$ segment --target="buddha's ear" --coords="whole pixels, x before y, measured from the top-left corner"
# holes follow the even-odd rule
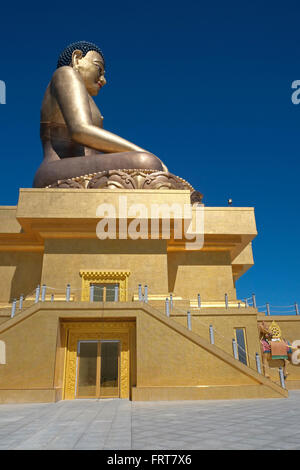
[[[77,68],[79,61],[82,57],[83,55],[81,50],[74,50],[72,54],[72,66],[73,68]]]

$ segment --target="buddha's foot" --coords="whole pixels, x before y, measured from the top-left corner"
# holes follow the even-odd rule
[[[185,180],[168,172],[146,169],[121,169],[119,170],[107,170],[99,172],[63,180],[59,180],[55,183],[46,187],[51,188],[106,189],[166,189],[189,190],[191,194],[191,204],[202,203],[203,195],[197,191]]]

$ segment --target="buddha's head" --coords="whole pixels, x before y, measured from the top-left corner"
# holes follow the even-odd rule
[[[81,75],[88,92],[92,96],[96,96],[101,88],[106,84],[106,80],[104,76],[105,72],[105,63],[102,51],[93,43],[82,41],[71,44],[65,48],[59,57],[57,65],[57,68],[64,66],[71,66]]]

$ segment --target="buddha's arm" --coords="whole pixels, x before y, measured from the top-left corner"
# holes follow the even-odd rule
[[[54,73],[51,83],[51,92],[57,101],[72,139],[82,145],[107,153],[134,151],[141,151],[145,152],[145,150],[126,140],[112,133],[94,125],[92,119],[87,90],[78,72],[71,67],[61,67]]]

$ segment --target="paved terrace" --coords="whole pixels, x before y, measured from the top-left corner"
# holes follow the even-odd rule
[[[300,449],[300,391],[291,391],[288,399],[281,399],[214,401],[146,402],[133,402],[118,399],[61,401],[57,403],[0,405],[0,449],[46,449],[50,450],[63,449],[96,449],[153,449],[157,450],[212,449]]]

